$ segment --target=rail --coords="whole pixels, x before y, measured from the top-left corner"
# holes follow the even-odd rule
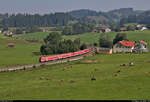
[[[24,65],[12,67],[0,68],[0,72],[12,71],[24,69],[30,69],[28,68],[38,67],[42,65],[48,65],[61,63],[65,63],[65,62],[78,60],[84,58],[84,57],[90,55],[88,54],[84,55],[83,55],[70,58],[60,60],[47,62],[43,63],[33,64]]]

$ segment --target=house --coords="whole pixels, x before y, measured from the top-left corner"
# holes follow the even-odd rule
[[[135,27],[140,28],[143,26],[139,24]]]
[[[104,26],[100,28],[100,31],[103,32],[112,32],[110,31],[112,30],[107,27]]]
[[[13,33],[10,31],[4,31],[3,33],[8,36],[12,35]]]
[[[18,35],[13,35],[10,37],[14,38],[18,38],[20,36]]]
[[[137,25],[136,26],[136,30],[140,30],[142,27],[143,26],[139,24]]]
[[[100,32],[96,29],[95,28],[92,32],[98,33]]]
[[[136,30],[140,30],[143,31],[148,29],[148,28],[141,25],[137,25],[136,28]]]
[[[10,48],[14,48],[15,46],[15,44],[13,43],[8,43],[8,47]]]
[[[149,51],[147,47],[147,42],[146,42],[142,40],[139,41],[135,43],[135,47],[134,52],[148,52]]]
[[[112,48],[96,48],[96,52],[102,54],[112,54]]]
[[[44,28],[40,28],[41,31],[44,32],[48,32],[48,29]]]
[[[127,31],[127,28],[126,27],[122,27],[121,29],[120,27],[120,31]]]
[[[113,53],[122,53],[131,52],[132,53],[134,49],[135,43],[135,41],[126,41],[122,40],[124,41],[119,41],[118,43],[113,46]]]
[[[142,26],[141,31],[148,30],[147,27],[143,27]]]

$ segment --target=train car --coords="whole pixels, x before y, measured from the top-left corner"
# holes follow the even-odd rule
[[[74,52],[70,53],[63,54],[51,56],[42,57],[38,60],[41,62],[55,61],[57,60],[69,58],[73,57],[78,56],[89,53],[90,50],[88,49],[90,48],[86,49]]]

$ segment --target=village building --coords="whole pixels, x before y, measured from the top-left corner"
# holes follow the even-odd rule
[[[148,30],[148,28],[147,27],[143,27],[142,26],[141,31]]]
[[[135,43],[135,47],[134,51],[137,52],[149,52],[148,48],[147,47],[147,42],[146,42],[142,40],[139,41]]]
[[[8,36],[12,35],[13,33],[10,31],[4,31],[3,33]]]
[[[95,29],[91,32],[99,33],[99,30]]]
[[[15,44],[13,43],[8,43],[8,47],[10,48],[14,48],[15,46]]]
[[[43,32],[49,32],[49,30],[45,28],[41,28],[39,29]]]
[[[18,35],[13,35],[10,37],[14,38],[18,38],[20,36]]]
[[[148,30],[148,28],[144,26],[140,25],[137,25],[136,28],[136,30],[142,30],[140,31]]]
[[[127,31],[127,28],[126,27],[122,27],[121,29],[120,27],[120,31],[125,32],[123,31]]]
[[[119,41],[118,43],[113,46],[113,53],[128,53],[126,52],[131,53],[132,53],[134,49],[135,43],[135,41]]]
[[[112,48],[96,48],[96,53],[103,54],[112,54]]]
[[[107,27],[104,26],[100,28],[100,31],[104,33],[105,32],[112,32],[110,31],[112,30]]]

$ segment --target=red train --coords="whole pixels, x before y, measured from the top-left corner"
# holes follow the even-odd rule
[[[63,54],[51,56],[41,57],[39,61],[42,62],[55,61],[56,60],[68,58],[72,57],[86,54],[90,52],[90,51],[89,47],[88,49],[86,49],[74,52]]]

